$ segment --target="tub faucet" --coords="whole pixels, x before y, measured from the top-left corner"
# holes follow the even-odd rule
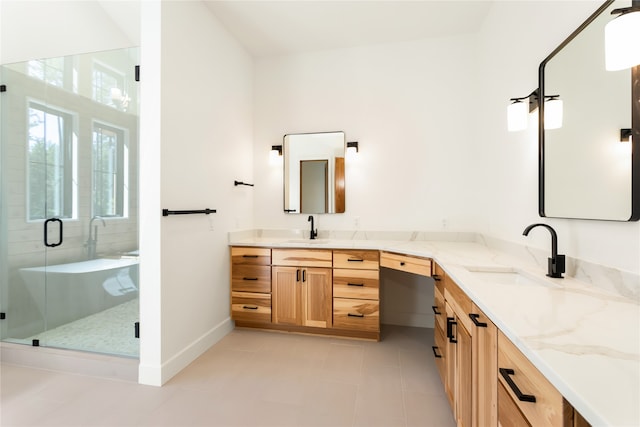
[[[562,273],[566,272],[565,271],[565,255],[558,255],[557,250],[557,235],[555,231],[551,226],[541,223],[533,224],[526,227],[522,235],[527,236],[530,231],[534,228],[540,226],[547,228],[551,234],[551,256],[548,260],[548,271],[547,276],[554,278],[563,278]]]
[[[106,227],[106,224],[103,218],[99,216],[95,216],[91,218],[89,225],[89,236],[86,244],[88,253],[88,259],[96,259],[96,254],[98,235],[98,225],[93,226],[93,222],[96,220],[101,220],[103,227]],[[93,233],[91,232],[93,227]]]
[[[314,220],[313,215],[308,216],[308,220],[311,224],[310,237],[310,239],[314,239],[317,237],[318,233],[317,229],[314,229]]]

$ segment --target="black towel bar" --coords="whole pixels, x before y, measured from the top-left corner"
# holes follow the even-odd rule
[[[205,214],[207,215],[212,213],[216,213],[216,209],[210,209],[206,208],[208,209],[198,210],[180,210],[174,211],[167,209],[163,209],[162,211],[162,215],[164,216],[175,215],[198,214]]]
[[[255,184],[243,183],[245,182],[235,180],[234,182],[234,186],[242,185],[246,186],[250,186],[253,187],[254,185]]]

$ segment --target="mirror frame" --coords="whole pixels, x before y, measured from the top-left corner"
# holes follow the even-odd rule
[[[632,118],[631,183],[631,212],[628,220],[622,220],[587,218],[578,218],[556,217],[554,218],[583,219],[603,221],[614,221],[619,222],[636,221],[640,220],[640,65],[631,68],[631,114]],[[607,0],[582,24],[540,63],[538,74],[539,84],[539,97],[544,99],[545,78],[544,74],[546,64],[584,30],[610,6],[616,0]],[[539,216],[548,217],[545,213],[545,156],[544,102],[539,102],[538,113],[539,177]]]
[[[344,158],[346,158],[347,145],[346,132],[341,130],[336,131],[307,132],[293,133],[284,133],[282,146],[283,152],[283,210],[285,214],[300,214],[307,215],[330,214],[343,214],[346,210],[346,191],[343,184],[343,206],[344,210],[331,212],[313,212],[315,213],[307,212],[302,212],[295,210],[288,209],[287,204],[286,191],[287,181],[286,183],[287,154],[288,156],[286,140],[288,136],[300,135],[310,135],[333,134],[341,133],[343,136],[343,148]]]

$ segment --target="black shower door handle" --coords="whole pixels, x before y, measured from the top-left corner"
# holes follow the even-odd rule
[[[61,245],[63,241],[63,223],[61,219],[55,218],[49,218],[44,223],[44,245],[47,247],[56,247]],[[48,228],[50,223],[57,222],[59,225],[59,238],[58,242],[54,243],[49,243],[48,238]]]

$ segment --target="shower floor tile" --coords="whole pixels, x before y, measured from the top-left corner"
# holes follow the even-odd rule
[[[42,346],[53,347],[132,357],[139,357],[139,339],[134,337],[134,324],[139,318],[139,299],[132,300],[95,314],[55,328],[28,338],[27,343],[37,338]]]

